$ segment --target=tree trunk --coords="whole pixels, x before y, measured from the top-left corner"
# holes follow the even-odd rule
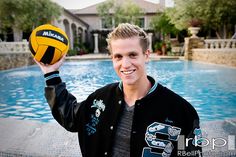
[[[226,39],[227,37],[227,28],[225,23],[224,22],[223,31],[223,39]]]
[[[23,35],[22,31],[20,29],[13,27],[13,31],[14,41],[22,41]]]
[[[3,41],[5,41],[6,43],[7,39],[7,34],[8,33],[4,32],[4,37]]]
[[[221,37],[218,31],[216,31],[216,35],[218,39],[221,39]]]

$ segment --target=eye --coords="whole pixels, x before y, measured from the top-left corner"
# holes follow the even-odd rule
[[[129,54],[130,59],[131,58],[135,58],[137,55],[137,53],[133,52]]]
[[[113,57],[114,59],[119,60],[122,58],[122,55],[118,54],[115,54]]]

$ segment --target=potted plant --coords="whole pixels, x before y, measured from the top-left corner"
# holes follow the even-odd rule
[[[197,33],[198,33],[200,29],[200,25],[202,24],[201,20],[196,18],[192,18],[191,20],[190,18],[189,25],[190,27],[188,29],[192,36],[189,38],[198,38]]]
[[[162,55],[162,42],[161,41],[157,41],[154,46],[155,51],[157,55]]]

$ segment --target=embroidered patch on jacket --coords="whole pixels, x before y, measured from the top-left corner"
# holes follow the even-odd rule
[[[167,123],[173,124],[173,120],[171,120],[167,117],[165,120],[166,124]]]
[[[202,134],[202,130],[199,128],[195,128],[193,133],[195,136],[192,142],[193,145],[196,146],[200,146],[203,141],[202,137],[203,135]]]
[[[147,128],[145,136],[145,140],[147,144],[150,147],[147,147],[143,148],[142,157],[168,157],[170,156],[172,151],[174,148],[172,141],[177,141],[179,136],[181,132],[181,128],[157,122],[155,122],[150,125]],[[163,139],[157,138],[157,135],[167,135],[168,139]],[[158,152],[155,152],[151,149],[156,149],[163,150],[162,153]]]
[[[105,109],[105,103],[104,105],[103,100],[96,100],[96,99],[93,101],[93,105],[90,107],[95,109],[95,113],[91,114],[91,118],[90,122],[86,124],[86,130],[88,135],[91,135],[95,133],[96,131],[96,126],[97,126],[99,122],[99,118],[101,114]]]

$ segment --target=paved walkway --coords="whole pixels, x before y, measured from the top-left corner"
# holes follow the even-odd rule
[[[7,157],[13,157],[17,156],[26,157],[74,157],[81,157],[81,155],[78,142],[77,133],[71,133],[67,131],[63,128],[57,123],[43,123],[35,121],[23,120],[18,120],[7,118],[0,118],[0,156]],[[218,147],[214,150],[212,150],[212,141],[211,139],[220,137],[228,140],[228,135],[234,135],[235,137],[236,131],[236,118],[229,120],[204,123],[202,123],[202,130],[208,135],[205,135],[210,142],[208,147],[204,148],[204,152],[207,157],[236,156],[236,150],[228,151],[228,143],[223,147]]]
[[[17,156],[26,157],[68,157],[81,157],[78,141],[77,133],[72,133],[67,131],[63,128],[57,123],[41,123],[36,121],[22,120],[18,120],[7,118],[0,118],[0,156],[7,157],[13,157]]]

